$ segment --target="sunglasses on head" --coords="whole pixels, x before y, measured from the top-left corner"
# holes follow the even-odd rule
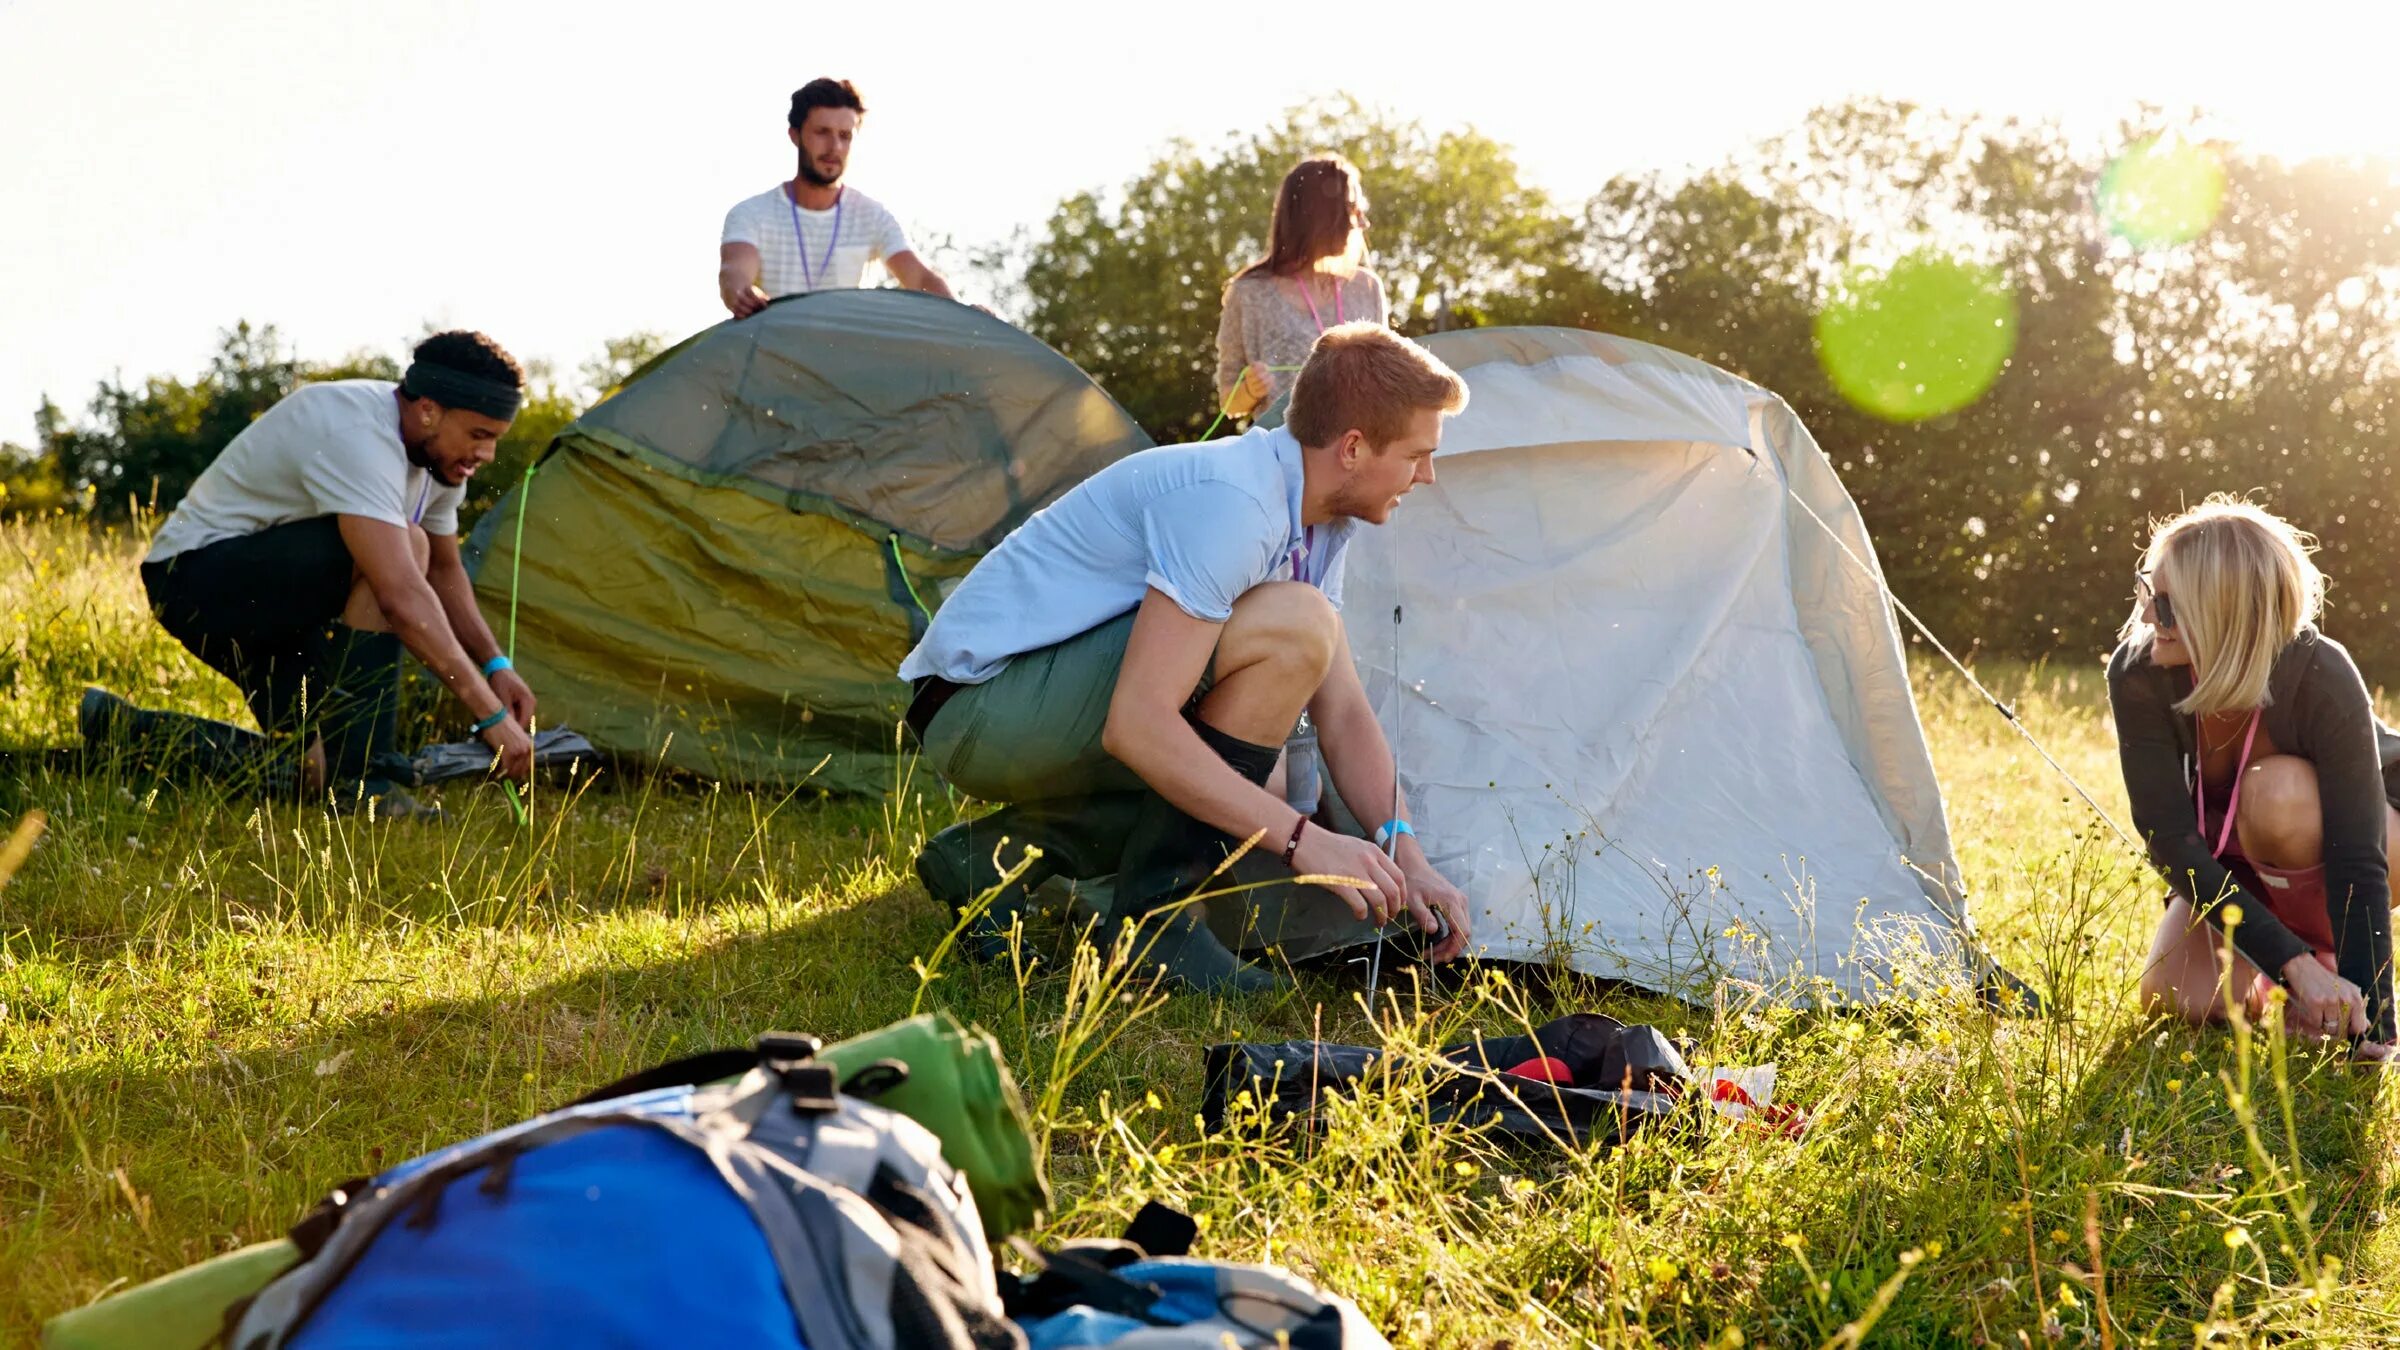
[[[2156,617],[2154,628],[2173,631],[2177,624],[2170,595],[2156,592],[2147,573],[2137,571],[2137,596],[2146,599],[2154,606]]]

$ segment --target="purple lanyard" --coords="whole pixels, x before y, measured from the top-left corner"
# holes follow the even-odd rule
[[[786,192],[786,197],[804,277],[804,287],[813,292],[817,287],[814,279],[816,272],[811,269],[807,257],[807,243],[798,212],[796,195]],[[832,256],[839,237],[842,213],[846,195],[845,191],[837,194],[831,231],[818,270],[824,271],[830,278]]]
[[[1321,582],[1322,576],[1312,579],[1306,573],[1304,563],[1315,559],[1315,526],[1306,526],[1300,543],[1293,544],[1289,555],[1294,579],[1314,585]]]
[[[427,473],[425,485],[421,490],[419,499],[411,518],[411,523],[416,524],[421,522],[428,505],[433,485],[431,474]]]

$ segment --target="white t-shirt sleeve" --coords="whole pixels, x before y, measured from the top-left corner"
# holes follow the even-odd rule
[[[874,259],[883,260],[911,251],[911,244],[897,217],[886,207],[877,202],[875,217],[871,222],[870,253]]]
[[[1145,508],[1142,519],[1148,563],[1145,583],[1167,595],[1189,615],[1210,623],[1225,623],[1236,599],[1271,574],[1275,525],[1254,497],[1229,483],[1203,482],[1160,495]]]
[[[436,483],[434,487],[424,514],[419,523],[429,536],[455,536],[458,532],[458,509],[464,498],[465,486],[451,487]]]
[[[298,451],[299,480],[319,514],[353,515],[397,525],[406,525],[405,468],[386,462],[384,447],[356,434],[344,435],[339,428],[327,428],[315,447]]]
[[[759,212],[754,209],[754,200],[745,200],[735,204],[728,212],[724,221],[721,239],[722,244],[745,243],[758,247],[761,238],[758,222]]]

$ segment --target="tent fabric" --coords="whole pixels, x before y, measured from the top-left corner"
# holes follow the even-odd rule
[[[1585,972],[1695,994],[1727,975],[1871,997],[1903,952],[1931,952],[1931,971],[1959,974],[1972,941],[1956,858],[1871,541],[1829,462],[1787,406],[1763,389],[1703,363],[1636,342],[1561,329],[1499,329],[1435,335],[1425,342],[1467,380],[1472,401],[1446,428],[1435,483],[1413,492],[1391,524],[1354,538],[1345,612],[1363,680],[1399,756],[1425,850],[1473,904],[1477,942],[1486,957],[1563,961]]]
[[[1014,326],[957,303],[905,290],[844,290],[789,297],[748,320],[730,320],[702,333],[577,421],[566,434],[684,471],[702,484],[738,486],[795,508],[843,516],[950,551],[984,552],[1035,510],[1116,458],[1151,443],[1129,417],[1071,362]]]
[[[910,291],[828,291],[778,300],[750,319],[721,323],[664,354],[558,435],[537,473],[483,517],[472,548],[478,599],[505,642],[515,613],[514,657],[551,718],[572,724],[603,750],[722,780],[800,784],[852,792],[891,791],[905,769],[895,738],[907,694],[894,673],[939,597],[1012,527],[1104,465],[1150,443],[1133,421],[1071,362],[1016,328],[970,307]]]

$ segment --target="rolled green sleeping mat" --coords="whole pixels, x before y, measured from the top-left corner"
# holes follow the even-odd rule
[[[1022,1102],[995,1042],[986,1032],[965,1028],[944,1012],[917,1016],[824,1048],[817,1057],[833,1066],[844,1081],[878,1061],[893,1060],[908,1065],[907,1081],[876,1094],[874,1103],[918,1121],[942,1142],[944,1158],[966,1177],[988,1236],[996,1240],[1029,1227],[1051,1200]]]
[[[49,1320],[41,1332],[43,1350],[205,1350],[219,1343],[228,1309],[248,1298],[297,1262],[300,1251],[287,1237],[220,1255]]]

